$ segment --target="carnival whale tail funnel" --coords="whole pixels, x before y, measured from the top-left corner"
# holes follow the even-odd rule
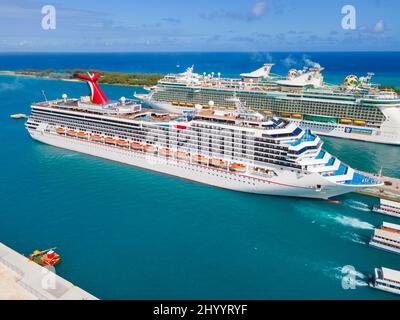
[[[97,104],[104,104],[108,102],[108,100],[104,93],[99,86],[96,80],[100,77],[100,73],[96,73],[93,75],[89,73],[88,73],[87,77],[86,75],[77,74],[76,77],[83,80],[86,80],[90,88],[91,92],[91,99],[92,103]]]

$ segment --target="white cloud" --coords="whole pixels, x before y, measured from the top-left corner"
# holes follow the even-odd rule
[[[373,32],[376,33],[380,33],[385,31],[385,25],[383,20],[379,20],[375,25],[373,28]]]
[[[266,2],[264,1],[257,1],[252,8],[251,12],[253,16],[257,17],[261,16],[264,12],[266,8]]]

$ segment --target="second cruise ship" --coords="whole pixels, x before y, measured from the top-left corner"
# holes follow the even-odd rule
[[[149,93],[136,95],[145,105],[173,112],[183,112],[192,110],[198,104],[210,109],[215,107],[231,109],[235,106],[230,101],[233,96],[240,98],[249,108],[294,122],[303,129],[311,129],[318,134],[336,137],[380,143],[400,145],[400,100],[396,92],[383,89],[378,85],[372,83],[372,72],[362,78],[352,75],[347,76],[342,85],[329,85],[325,83],[321,72],[323,68],[317,66],[301,70],[291,69],[285,77],[274,75],[269,72],[274,64],[266,64],[259,69],[249,73],[242,73],[240,78],[223,78],[220,73],[202,74],[195,73],[193,67],[188,68],[185,72],[178,74],[169,74],[159,81],[157,85],[148,89]]]
[[[380,182],[353,169],[326,151],[322,149],[323,143],[319,137],[310,131],[299,128],[295,123],[251,111],[237,100],[235,110],[218,109],[208,110],[197,107],[191,112],[183,115],[148,109],[142,109],[140,105],[123,97],[116,101],[109,101],[97,84],[98,74],[86,76],[80,75],[78,77],[88,82],[91,89],[91,96],[70,99],[65,93],[60,99],[33,103],[26,127],[33,139],[55,146],[104,158],[222,188],[252,193],[325,199],[358,189],[380,185]]]

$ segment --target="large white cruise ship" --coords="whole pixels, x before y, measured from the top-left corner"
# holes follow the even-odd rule
[[[236,110],[226,110],[222,109],[204,110],[197,108],[192,112],[184,115],[163,112],[159,110],[143,109],[137,104],[122,97],[119,101],[109,102],[96,82],[100,74],[77,77],[87,80],[92,92],[92,96],[75,99],[63,95],[62,99],[33,103],[26,127],[32,138],[47,144],[144,168],[218,187],[252,193],[325,199],[362,188],[379,185],[380,182],[353,169],[322,149],[323,141],[309,130],[302,130],[296,124],[289,121],[266,116],[249,110],[238,102]]]
[[[145,105],[173,112],[183,112],[192,110],[197,103],[206,108],[222,107],[229,109],[234,108],[233,104],[229,102],[234,95],[241,99],[249,108],[295,122],[303,129],[309,128],[318,134],[336,137],[397,145],[400,144],[400,100],[396,92],[381,87],[371,82],[373,74],[371,73],[364,77],[348,76],[342,85],[331,85],[324,83],[321,67],[317,66],[300,70],[291,69],[286,77],[270,74],[273,64],[266,64],[258,70],[248,73],[242,73],[240,78],[223,78],[220,73],[216,74],[199,74],[194,72],[193,67],[189,68],[183,73],[166,75],[156,86],[149,88],[149,93],[136,95]]]

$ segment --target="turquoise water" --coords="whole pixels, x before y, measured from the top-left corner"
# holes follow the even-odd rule
[[[344,290],[341,286],[341,267],[351,265],[366,277],[377,265],[400,269],[400,256],[369,248],[366,244],[373,228],[383,221],[397,220],[372,214],[368,208],[376,200],[352,194],[340,197],[342,206],[323,201],[252,195],[215,188],[42,144],[31,139],[24,128],[24,121],[10,119],[8,115],[19,112],[28,113],[30,102],[41,100],[40,90],[44,88],[49,99],[59,97],[65,92],[71,97],[87,94],[86,84],[1,76],[0,81],[0,138],[2,146],[0,150],[0,163],[2,170],[0,177],[0,240],[25,255],[37,248],[57,246],[64,260],[57,270],[60,275],[102,299],[374,299],[397,299],[394,295],[371,289],[365,285],[367,279],[359,279],[356,290]],[[326,139],[326,147],[344,161],[359,169],[377,171],[383,165],[384,172],[400,177],[397,161],[400,155],[399,147],[355,142],[337,139]],[[132,97],[133,91],[142,89],[114,86],[102,86],[109,98]]]

